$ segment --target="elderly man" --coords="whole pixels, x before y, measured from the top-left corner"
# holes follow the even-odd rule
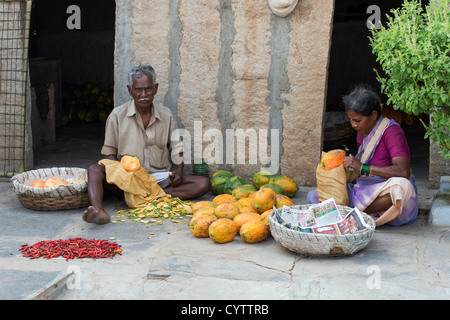
[[[106,123],[105,140],[101,153],[106,159],[119,160],[126,154],[137,156],[145,169],[150,173],[172,171],[169,185],[162,185],[164,192],[172,196],[177,197],[183,200],[196,198],[209,192],[211,186],[209,179],[199,176],[183,176],[182,147],[174,146],[171,138],[173,133],[177,128],[176,121],[168,107],[152,103],[158,89],[155,71],[151,66],[143,65],[132,69],[129,76],[128,92],[133,99],[126,103],[114,109],[109,116]],[[88,192],[91,204],[83,215],[83,220],[91,223],[104,224],[110,222],[110,217],[103,207],[104,190],[120,195],[124,193],[116,185],[107,183],[105,169],[102,165],[94,164],[88,168]],[[172,159],[172,164],[169,158],[170,154],[175,155]]]

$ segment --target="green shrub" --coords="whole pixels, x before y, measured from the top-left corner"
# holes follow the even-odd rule
[[[450,158],[449,118],[450,96],[450,0],[432,0],[424,9],[419,1],[405,1],[401,8],[391,10],[392,16],[388,16],[387,25],[377,29],[371,29],[370,45],[386,76],[380,76],[379,72],[375,70],[378,79],[381,83],[381,92],[387,95],[388,99],[387,103],[407,113],[416,115],[425,114],[430,116],[430,124],[428,125],[421,120],[426,129],[425,139],[429,137],[441,148],[439,153],[445,158]]]

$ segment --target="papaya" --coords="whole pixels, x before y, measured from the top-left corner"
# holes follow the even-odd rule
[[[255,188],[260,189],[261,186],[268,183],[269,183],[270,178],[274,175],[269,171],[262,171],[255,173],[252,178],[252,183]]]
[[[283,189],[278,185],[273,183],[268,183],[261,186],[260,190],[265,188],[269,188],[273,190],[277,194],[285,195],[285,193]]]
[[[268,218],[269,215],[273,212],[273,208],[272,208],[268,210],[267,210],[262,213],[261,212],[261,216],[263,220],[267,218]]]
[[[208,207],[210,208],[206,208],[200,209],[193,213],[193,217],[195,217],[199,215],[206,214],[214,215],[215,207]]]
[[[245,242],[250,243],[254,243],[259,242],[267,238],[268,234],[269,234],[268,229],[266,223],[261,220],[253,220],[248,222],[247,222],[242,225],[239,232],[240,236]]]
[[[249,197],[245,198],[242,198],[238,200],[237,200],[236,204],[237,204],[239,208],[248,207],[253,207],[253,199]]]
[[[269,217],[270,215],[273,211],[273,209],[268,209],[270,210],[267,210],[261,214],[262,221],[266,224],[268,228],[269,234],[270,236],[270,226]]]
[[[345,153],[339,153],[341,154],[336,155],[330,159],[325,163],[325,169],[328,170],[332,170],[330,169],[336,168],[343,164],[344,156],[345,158]]]
[[[283,195],[277,194],[276,197],[276,202],[275,206],[276,208],[280,208],[284,206],[293,206],[294,204],[290,197]]]
[[[222,218],[213,222],[209,227],[209,236],[211,240],[217,243],[224,243],[232,241],[235,237],[237,233],[237,228],[234,222],[227,218]]]
[[[47,188],[52,187],[56,187],[60,185],[67,185],[70,183],[66,181],[57,177],[49,177],[45,182],[44,187]]]
[[[190,229],[194,236],[203,238],[208,237],[209,237],[209,227],[213,222],[217,220],[217,219],[218,218],[213,215],[207,214],[201,214],[194,217],[193,217],[190,223]]]
[[[76,180],[76,181],[72,183],[75,184],[81,183],[87,180],[83,179],[78,179],[80,180]]]
[[[325,159],[322,159],[322,164],[325,170],[331,170],[338,167],[343,164],[344,156],[345,158],[345,153],[343,152],[329,156],[325,156]]]
[[[241,226],[247,222],[255,220],[259,220],[262,221],[262,216],[257,213],[248,212],[246,213],[242,213],[237,215],[233,220],[239,233]]]
[[[212,176],[213,179],[216,175],[224,173],[227,175],[231,176],[233,175],[230,171],[224,170],[219,170],[215,172],[214,172]]]
[[[45,181],[41,179],[37,179],[33,181],[30,184],[31,187],[36,187],[43,188],[45,184]]]
[[[296,193],[299,189],[297,183],[292,179],[284,175],[273,176],[269,181],[269,183],[278,185],[278,186],[282,188],[286,196],[290,197],[290,198],[294,197]]]
[[[254,192],[258,191],[257,190],[253,185],[249,184],[245,184],[240,186],[239,186],[232,191],[232,195],[237,199],[246,198]]]
[[[233,203],[227,202],[222,204],[221,204],[216,207],[214,213],[217,218],[227,218],[232,220],[234,217],[240,213],[238,206]]]
[[[259,190],[258,190],[253,198],[253,205],[255,209],[256,209],[258,213],[262,213],[267,210],[271,209],[276,203],[276,192],[269,188],[264,188]]]
[[[321,160],[320,165],[319,167],[326,170],[330,170],[335,168],[342,164],[343,164],[343,160],[345,156],[345,151],[341,149],[336,149],[326,152],[322,152]]]
[[[207,209],[205,208],[215,207],[214,203],[209,201],[201,201],[197,202],[192,205],[192,209],[193,213],[194,213],[201,209]]]
[[[249,199],[253,199],[256,194],[256,192],[252,193],[248,196]]]
[[[240,213],[246,213],[250,212],[253,213],[257,213],[259,214],[253,206],[249,206],[245,207],[240,207],[239,210]]]
[[[324,162],[336,155],[341,154],[339,153],[346,152],[342,149],[334,149],[327,152],[322,152],[321,159],[321,163],[324,168]]]
[[[128,172],[133,172],[138,171],[141,167],[139,159],[136,156],[132,155],[125,155],[121,157],[120,163],[124,169]]]
[[[189,227],[193,227],[197,222],[198,220],[203,219],[211,219],[215,221],[217,218],[214,214],[214,212],[210,212],[206,209],[204,210],[199,210],[192,218],[189,223]]]
[[[214,196],[213,202],[216,207],[221,204],[227,202],[237,202],[237,199],[233,196],[229,194],[223,194],[219,195],[218,194],[215,198]]]
[[[214,173],[212,178],[211,179],[211,190],[213,194],[218,195],[223,194],[224,192],[224,188],[226,181],[227,183],[228,178],[233,176],[230,172],[223,170],[219,172]]]
[[[228,178],[224,186],[224,193],[232,195],[233,190],[242,185],[245,185],[246,183],[243,177],[239,176],[234,176]]]

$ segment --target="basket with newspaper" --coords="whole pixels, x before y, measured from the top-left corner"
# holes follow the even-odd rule
[[[373,236],[375,229],[375,223],[373,219],[363,212],[361,212],[356,208],[352,208],[345,206],[336,205],[333,198],[317,204],[286,206],[274,210],[269,217],[270,228],[273,238],[283,247],[299,254],[310,256],[334,256],[351,255],[365,248]]]

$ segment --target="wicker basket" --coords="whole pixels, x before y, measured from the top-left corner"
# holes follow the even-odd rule
[[[297,253],[308,256],[334,256],[351,255],[365,248],[373,236],[375,229],[375,221],[365,213],[361,212],[365,222],[369,225],[369,228],[352,234],[340,235],[314,234],[290,229],[278,223],[274,212],[269,215],[270,230],[274,239],[283,247]],[[342,218],[353,209],[352,208],[338,205]],[[295,207],[305,211],[311,205],[300,205]]]
[[[11,178],[14,190],[23,206],[32,210],[51,211],[74,209],[87,206],[90,204],[87,192],[87,170],[80,168],[68,168],[63,167],[59,168],[51,168],[32,170],[16,175]],[[54,176],[72,183],[78,180],[86,180],[86,181],[75,184],[63,185],[55,187],[47,188],[32,187],[28,185],[34,180],[39,179],[45,180]]]

